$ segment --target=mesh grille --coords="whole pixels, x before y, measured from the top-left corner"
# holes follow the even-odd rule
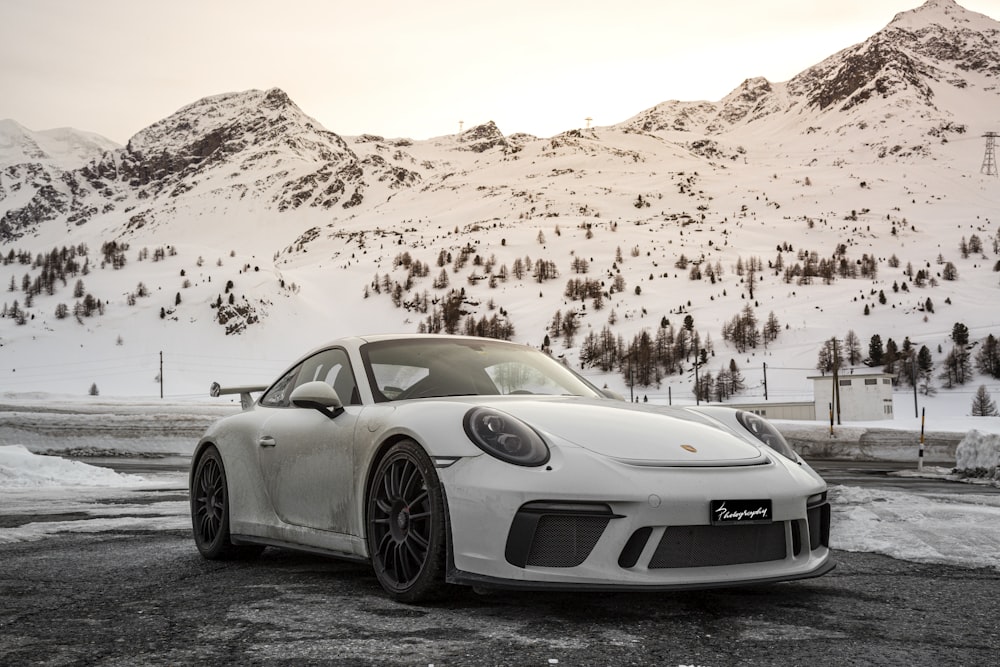
[[[810,548],[814,550],[822,546],[829,546],[830,505],[826,503],[822,505],[807,509],[807,517],[809,526]]]
[[[576,567],[584,562],[598,541],[611,517],[545,515],[540,518],[528,556],[527,565],[547,567]]]
[[[730,565],[780,560],[786,558],[785,522],[737,526],[676,526],[667,528],[649,564],[649,568],[673,568]]]
[[[807,514],[810,538],[810,549],[815,550],[820,546],[821,534],[821,517],[820,506],[808,509]]]

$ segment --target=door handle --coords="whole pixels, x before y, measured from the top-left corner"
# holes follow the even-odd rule
[[[259,446],[264,447],[272,447],[276,446],[276,441],[273,437],[269,436],[261,436],[258,441]]]

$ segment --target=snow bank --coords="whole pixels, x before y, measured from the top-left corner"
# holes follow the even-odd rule
[[[919,494],[861,487],[833,486],[830,490],[832,509],[831,548],[855,552],[871,552],[913,562],[953,564],[969,567],[987,567],[1000,569],[1000,554],[996,548],[1000,535],[1000,497],[996,494],[971,495]]]
[[[108,456],[125,454],[190,456],[203,433],[217,419],[239,412],[239,406],[230,402],[214,404],[193,401],[181,402],[115,399],[86,401],[51,395],[43,396],[0,394],[0,445],[25,445],[31,452],[83,456]]]
[[[61,486],[117,487],[130,486],[145,483],[145,478],[135,475],[118,473],[111,470],[57,457],[35,455],[22,445],[0,446],[0,488],[27,488]]]
[[[795,451],[808,460],[838,460],[912,462],[918,462],[920,447],[920,429],[890,428],[868,424],[838,426],[831,435],[828,425],[817,422],[772,421]],[[925,432],[924,437],[924,458],[925,462],[950,463],[955,460],[956,449],[963,436],[963,432]]]
[[[977,430],[970,430],[959,444],[956,453],[956,469],[965,470],[980,468],[994,469],[1000,466],[1000,435],[981,432]]]
[[[970,430],[959,444],[956,451],[956,471],[959,476],[987,480],[994,480],[994,484],[1000,483],[1000,435],[992,433],[983,433],[977,430]]]

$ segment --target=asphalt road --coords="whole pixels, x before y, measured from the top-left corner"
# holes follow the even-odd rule
[[[839,568],[824,578],[768,587],[665,594],[577,595],[525,593],[479,596],[469,590],[435,606],[411,607],[386,600],[366,566],[271,549],[251,563],[218,563],[201,560],[185,531],[141,534],[67,534],[35,542],[0,546],[0,665],[248,665],[252,664],[407,665],[582,665],[908,665],[993,665],[1000,650],[1000,623],[996,611],[1000,572],[913,564],[874,555],[839,553]]]
[[[699,665],[705,667],[740,665],[965,665],[994,665],[1000,652],[1000,571],[903,562],[879,555],[837,552],[838,568],[823,578],[764,587],[658,594],[573,594],[501,593],[482,596],[464,588],[444,602],[416,608],[387,600],[367,566],[269,548],[257,561],[220,563],[200,559],[187,530],[137,532],[111,530],[94,534],[64,533],[29,542],[0,545],[0,665],[312,665]],[[885,477],[862,466],[833,466],[833,474],[876,482]],[[17,518],[15,522],[47,520],[41,508],[38,516]]]

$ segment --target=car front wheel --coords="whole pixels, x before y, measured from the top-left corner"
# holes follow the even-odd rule
[[[367,501],[366,528],[368,549],[377,579],[384,589],[396,600],[410,603],[423,601],[441,596],[447,591],[444,579],[446,536],[445,526],[446,514],[443,492],[433,464],[421,447],[410,439],[395,443],[379,464],[370,482]]]

